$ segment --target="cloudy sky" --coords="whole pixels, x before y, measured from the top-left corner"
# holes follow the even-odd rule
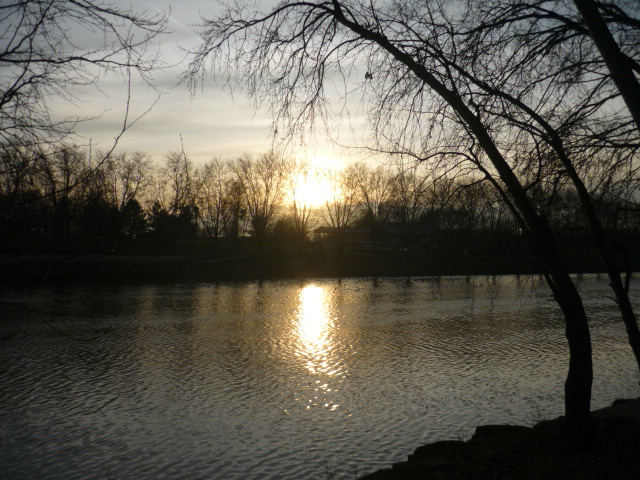
[[[232,92],[210,79],[192,96],[187,87],[179,82],[179,77],[186,67],[184,49],[194,48],[199,42],[196,25],[202,16],[213,16],[218,5],[213,0],[152,0],[113,0],[123,8],[153,13],[161,11],[171,12],[169,27],[172,32],[161,39],[161,43],[155,45],[163,61],[174,66],[155,74],[155,83],[162,93],[153,107],[119,142],[118,149],[122,151],[144,151],[159,160],[170,151],[181,149],[181,141],[188,156],[198,162],[206,161],[215,156],[227,158],[247,153],[255,154],[271,150],[273,139],[270,116],[266,110],[256,110],[241,88]],[[106,76],[100,81],[100,92],[92,90],[78,94],[82,101],[80,108],[85,115],[100,115],[100,119],[83,123],[78,130],[82,142],[100,148],[109,148],[120,128],[124,114],[127,94],[126,84],[119,78]],[[134,118],[151,107],[159,95],[137,80],[133,86],[129,118]],[[306,147],[302,153],[299,148],[296,155],[325,158],[329,161],[339,161],[346,154],[326,140]],[[63,111],[69,106],[57,105]],[[260,2],[264,9],[266,2]]]

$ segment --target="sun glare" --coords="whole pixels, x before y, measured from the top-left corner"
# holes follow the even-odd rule
[[[326,156],[314,156],[310,158],[310,163],[313,169],[318,170],[328,169],[333,170],[343,170],[344,166],[343,162],[333,158]]]
[[[322,173],[327,170],[340,170],[342,167],[337,161],[323,157],[313,157],[310,161],[310,166],[309,171],[305,174],[299,174],[296,178],[294,196],[297,203],[303,205],[311,207],[319,207],[332,198],[333,194],[333,189],[330,183]]]
[[[295,199],[298,204],[313,207],[317,207],[323,205],[326,201],[331,199],[332,191],[330,184],[327,180],[315,175],[313,176],[298,175],[295,187]]]

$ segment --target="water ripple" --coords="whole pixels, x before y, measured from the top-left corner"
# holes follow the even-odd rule
[[[47,318],[15,309],[1,312],[3,341],[0,345],[0,466],[4,478],[273,479],[352,478],[400,460],[424,441],[469,436],[477,423],[529,423],[560,414],[567,351],[561,320],[543,285],[513,277],[490,279],[473,277],[444,279],[362,279],[201,285],[147,286],[128,289],[71,287],[53,290],[2,292],[12,301],[57,314]],[[595,368],[594,407],[603,406],[615,397],[633,395],[638,376],[613,304],[604,300],[607,283],[583,277],[582,282],[593,331]]]

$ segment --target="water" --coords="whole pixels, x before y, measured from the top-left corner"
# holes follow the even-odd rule
[[[532,277],[463,278],[363,279],[132,286],[122,287],[76,286],[19,290],[6,288],[0,295],[0,468],[2,478],[296,479],[353,478],[404,459],[415,447],[433,440],[469,437],[478,423],[530,423],[562,414],[562,394],[568,356],[561,318],[546,286]],[[605,406],[618,397],[638,397],[638,374],[606,282],[595,276],[576,277],[590,314],[594,343],[595,378],[593,408]],[[640,281],[634,280],[631,287],[637,293]]]

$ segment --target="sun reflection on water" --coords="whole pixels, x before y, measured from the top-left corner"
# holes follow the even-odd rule
[[[335,343],[334,321],[332,313],[332,299],[328,289],[313,285],[308,285],[301,289],[298,296],[299,303],[296,313],[296,321],[295,330],[298,344],[297,355],[306,368],[315,379],[307,385],[310,390],[300,400],[307,404],[308,409],[314,406],[326,408],[333,411],[339,407],[338,403],[332,400],[335,394],[335,379],[342,374],[339,366],[341,362],[336,358]]]
[[[314,285],[310,285],[303,288],[299,293],[299,305],[297,313],[297,328],[300,341],[304,346],[307,354],[315,355],[320,354],[328,347],[328,340],[327,336],[330,325],[330,313],[328,296],[323,288]]]

